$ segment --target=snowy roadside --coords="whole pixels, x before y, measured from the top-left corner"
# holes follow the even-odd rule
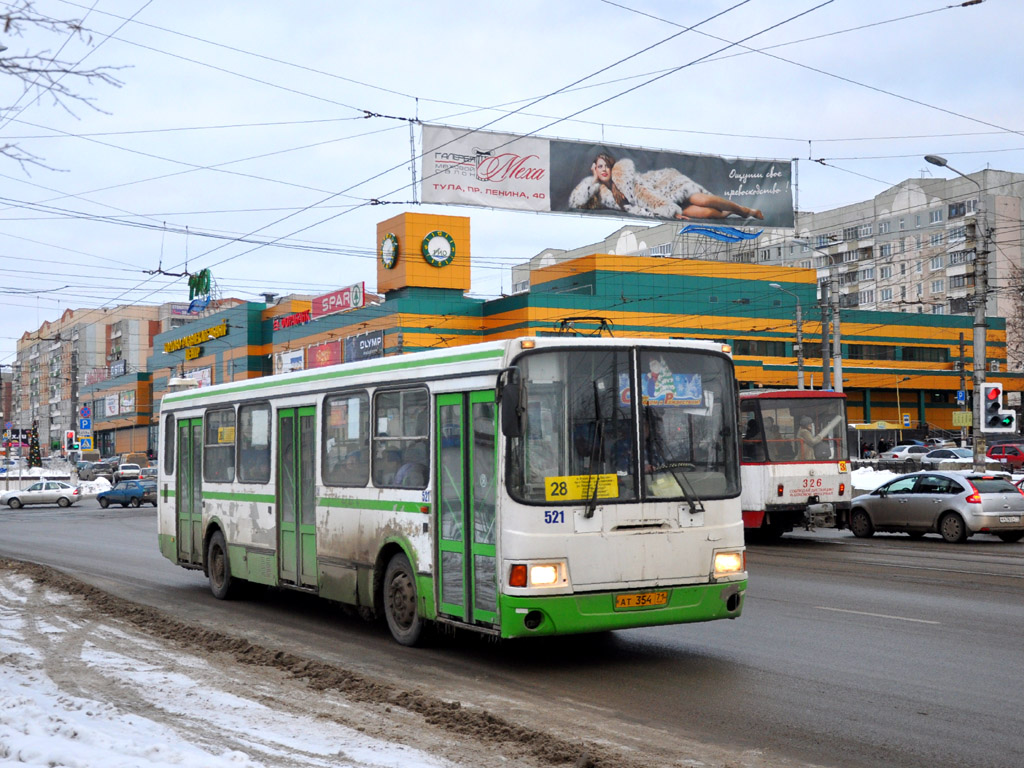
[[[573,768],[781,768],[805,764],[772,758],[757,750],[742,751],[676,739],[683,746],[661,755],[643,755],[607,741],[587,742],[577,736],[565,737],[510,722],[498,715],[418,690],[403,690],[338,667],[252,644],[247,640],[177,621],[155,609],[125,601],[54,570],[38,565],[0,559],[0,763],[81,768],[240,768],[330,766],[361,768],[459,768],[489,764],[512,768],[563,766]]]

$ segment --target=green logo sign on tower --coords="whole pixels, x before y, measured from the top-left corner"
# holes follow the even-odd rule
[[[435,230],[424,237],[422,244],[422,252],[426,261],[434,267],[444,267],[452,262],[456,254],[455,240],[446,232],[439,230]]]

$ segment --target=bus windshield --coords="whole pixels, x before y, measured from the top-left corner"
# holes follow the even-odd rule
[[[510,438],[507,474],[509,493],[527,503],[635,502],[647,499],[723,498],[738,495],[737,436],[731,426],[731,414],[735,413],[734,381],[728,358],[707,353],[658,349],[558,350],[528,353],[516,362],[522,373],[525,428],[522,438]]]
[[[748,462],[781,462],[843,460],[848,459],[845,411],[845,401],[838,397],[805,397],[788,398],[757,398],[741,399],[741,425],[745,425],[741,443],[743,461]]]

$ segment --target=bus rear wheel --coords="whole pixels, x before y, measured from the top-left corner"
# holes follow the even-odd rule
[[[398,553],[391,558],[386,569],[383,586],[383,599],[385,615],[390,632],[398,643],[407,646],[413,646],[419,643],[424,623],[417,610],[417,600],[415,576],[408,559],[404,553]]]
[[[225,540],[222,531],[216,531],[211,538],[207,550],[206,564],[211,592],[218,599],[229,599],[237,593],[238,585],[231,575],[230,564]]]

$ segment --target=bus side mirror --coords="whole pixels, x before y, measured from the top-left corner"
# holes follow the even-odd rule
[[[501,372],[498,378],[497,393],[500,403],[501,429],[503,434],[507,437],[521,437],[524,431],[523,426],[523,410],[521,406],[522,386],[520,373],[517,368],[512,367]]]

